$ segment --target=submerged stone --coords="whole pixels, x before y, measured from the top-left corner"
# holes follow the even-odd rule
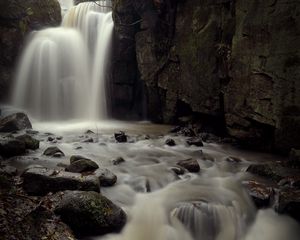
[[[113,165],[118,165],[126,161],[125,160],[125,159],[121,157],[119,157],[117,158],[112,160]]]
[[[88,191],[89,192],[75,191],[65,191],[59,197],[60,199],[57,204],[54,211],[61,217],[62,221],[69,225],[74,232],[77,236],[96,235],[100,235],[120,231],[126,223],[126,215],[124,211],[119,207],[114,204],[108,199],[100,194],[96,192]]]

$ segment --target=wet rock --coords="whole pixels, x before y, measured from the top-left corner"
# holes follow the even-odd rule
[[[50,136],[46,139],[51,142],[54,141],[55,138],[51,136]]]
[[[27,149],[35,150],[39,148],[39,144],[40,142],[36,139],[27,134],[23,134],[25,135],[22,135],[15,138],[25,143],[26,150]]]
[[[278,181],[280,181],[283,177],[278,172],[274,165],[267,164],[263,164],[259,165],[260,164],[253,164],[255,165],[251,165],[247,168],[247,172],[249,172],[251,173],[259,176],[268,178],[277,182]]]
[[[166,139],[165,144],[169,146],[175,146],[176,144],[174,140],[172,139]]]
[[[179,175],[183,175],[185,173],[185,169],[179,166],[174,166],[169,169],[172,170],[175,174]]]
[[[238,163],[242,162],[242,160],[238,158],[233,156],[230,156],[225,159],[227,162],[234,163]]]
[[[54,146],[53,147],[49,147],[45,150],[43,154],[47,156],[59,157],[64,156],[65,156],[64,154],[58,147]]]
[[[134,191],[144,193],[151,192],[150,182],[149,181],[146,177],[142,176],[137,176],[139,177],[131,177],[126,183],[130,185]]]
[[[0,140],[0,155],[4,157],[10,157],[22,155],[26,153],[26,147],[24,142],[17,139],[9,138],[3,138],[1,139]]]
[[[260,208],[267,207],[270,205],[270,201],[273,196],[274,192],[272,188],[265,185],[261,183],[254,181],[247,181],[242,183],[245,186],[248,193],[250,195],[254,202],[257,208]]]
[[[16,176],[18,172],[18,171],[15,167],[6,165],[4,166],[0,166],[0,175]]]
[[[200,137],[203,141],[208,143],[213,142],[219,142],[220,140],[221,139],[217,136],[211,133],[203,132],[199,134]]]
[[[11,115],[10,115],[1,119],[0,120],[0,132],[10,132],[22,130],[27,129],[31,129],[32,127],[32,126],[27,115],[23,113],[16,113]]]
[[[291,149],[289,156],[288,162],[285,163],[286,166],[293,168],[300,168],[300,150],[296,149]]]
[[[56,137],[57,140],[62,140],[64,138],[61,136]]]
[[[82,141],[84,143],[93,143],[94,142],[93,138],[88,138]]]
[[[33,130],[31,129],[27,129],[26,132],[28,134],[30,134],[34,135],[39,133],[39,131]]]
[[[196,159],[189,159],[185,160],[182,160],[178,162],[177,161],[177,165],[186,169],[190,172],[191,172],[195,173],[200,171],[200,167]]]
[[[172,130],[168,131],[171,133],[177,133],[183,128],[180,126],[176,126],[170,129]]]
[[[87,134],[95,134],[92,130],[88,130],[84,133]]]
[[[69,172],[78,173],[88,172],[92,172],[99,168],[99,166],[93,161],[89,159],[81,159],[76,161],[75,161],[70,164],[65,170],[65,171]]]
[[[193,129],[188,127],[183,127],[178,133],[181,135],[188,137],[195,137],[196,135]]]
[[[190,138],[186,141],[187,143],[187,144],[191,146],[192,145],[200,147],[204,146],[203,145],[203,143],[201,138]]]
[[[106,187],[113,186],[117,181],[117,176],[109,170],[107,169],[98,169],[97,171],[96,169],[95,176],[99,179],[100,183],[100,186]]]
[[[34,167],[25,171],[22,175],[23,181],[22,185],[25,192],[26,192],[30,195],[39,195],[37,196],[45,195],[50,192],[55,192],[67,190],[72,190],[93,191],[100,192],[99,185],[99,179],[95,176],[91,175],[87,176],[83,176],[80,174],[48,169],[44,167]]]
[[[120,143],[128,142],[127,141],[127,135],[122,131],[119,132],[114,134],[115,140]]]
[[[125,160],[125,159],[121,157],[119,157],[117,158],[112,160],[113,165],[118,165],[126,161]]]
[[[284,178],[278,182],[278,185],[281,187],[288,187],[298,189],[300,190],[300,176],[290,176],[285,178]]]
[[[74,191],[65,191],[60,197],[61,199],[55,208],[54,212],[61,217],[62,221],[69,225],[74,232],[77,236],[94,235],[100,235],[113,232],[117,232],[122,229],[126,222],[126,215],[123,210],[111,202],[110,200],[98,193],[89,191],[90,192]]]
[[[77,161],[80,160],[85,159],[89,160],[89,159],[83,156],[79,155],[72,155],[70,158],[70,164],[72,164]]]
[[[278,213],[285,214],[286,214],[294,218],[299,221],[300,221],[300,190],[296,190],[292,188],[287,188],[289,189],[280,190],[278,193],[275,204],[275,209]]]

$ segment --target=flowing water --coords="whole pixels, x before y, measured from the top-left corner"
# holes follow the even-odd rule
[[[41,132],[36,136],[41,142],[40,149],[19,160],[16,157],[14,164],[22,169],[31,164],[40,164],[53,168],[62,163],[68,164],[70,155],[82,155],[96,161],[100,167],[107,168],[117,175],[118,181],[114,187],[101,188],[102,193],[127,212],[128,222],[121,233],[108,235],[94,238],[100,240],[283,240],[299,240],[299,225],[289,217],[277,215],[272,209],[257,210],[249,196],[242,186],[241,181],[254,177],[245,173],[246,166],[255,161],[277,160],[273,156],[236,150],[226,145],[206,144],[202,147],[187,146],[185,137],[172,137],[178,144],[172,148],[164,144],[167,137],[168,127],[143,123],[129,123],[110,121],[103,122],[92,121],[106,116],[105,78],[113,26],[111,14],[105,6],[109,6],[109,1],[101,1],[101,6],[91,3],[84,3],[74,6],[72,1],[60,0],[64,19],[61,27],[47,29],[32,33],[21,59],[13,99],[14,105],[26,110],[35,118],[41,120],[57,120],[52,122],[38,121],[33,123],[33,127]],[[172,170],[178,160],[196,158],[202,170],[198,173],[188,173],[178,176]],[[58,146],[67,156],[59,159],[41,157],[44,150],[51,145]],[[125,130],[130,136],[128,143],[116,144],[112,134],[119,130]],[[64,138],[56,138],[55,143],[47,141],[49,131]],[[228,155],[242,159],[238,164],[226,161]],[[111,160],[122,156],[126,161],[119,165],[114,165]],[[95,133],[85,134],[86,129],[92,129]],[[88,121],[82,122],[74,120],[81,118]],[[93,142],[85,142],[87,138],[92,138]],[[56,122],[63,119],[70,121]]]
[[[238,150],[227,145],[221,145],[214,143],[205,143],[204,147],[188,146],[185,137],[168,135],[169,126],[151,124],[146,122],[132,123],[110,121],[104,122],[90,122],[80,123],[72,121],[68,122],[34,123],[33,128],[41,132],[35,137],[41,140],[40,149],[32,153],[28,157],[16,159],[14,165],[22,169],[31,164],[38,164],[53,168],[59,168],[60,163],[69,164],[70,155],[82,155],[93,160],[102,168],[107,168],[118,176],[118,181],[114,187],[101,187],[102,194],[124,209],[128,217],[128,222],[121,233],[91,238],[97,240],[285,240],[299,240],[300,229],[298,223],[286,216],[276,214],[272,209],[257,210],[248,194],[242,186],[242,181],[255,178],[244,171],[252,162],[277,161],[281,158],[272,155]],[[201,168],[200,173],[192,173],[186,172],[178,177],[172,170],[178,161],[190,158],[196,158]],[[51,158],[41,155],[48,146],[57,146],[67,155],[61,158]],[[128,143],[116,143],[112,133],[123,129],[129,135]],[[165,140],[170,137],[174,139],[177,145],[173,147],[165,145]],[[118,165],[114,165],[112,160],[122,156],[126,161]],[[47,141],[49,130],[53,133],[52,137],[62,136],[53,142]],[[242,162],[230,162],[225,159],[229,156],[239,158]],[[95,133],[85,133],[89,129]],[[94,142],[85,142],[91,138]]]
[[[64,15],[62,26],[57,28],[50,28],[32,33],[28,40],[27,44],[20,60],[13,95],[12,104],[16,107],[26,110],[33,118],[41,120],[78,119],[103,119],[107,117],[105,83],[108,64],[113,27],[112,15],[110,11],[111,1],[99,1],[99,5],[92,3],[82,3],[76,6],[72,6],[72,1],[65,1],[61,0],[62,8]]]

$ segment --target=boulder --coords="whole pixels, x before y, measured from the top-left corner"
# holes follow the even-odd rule
[[[70,164],[70,165],[64,170],[68,172],[79,173],[88,172],[92,172],[99,168],[99,166],[93,161],[89,159],[80,159]]]
[[[23,182],[22,186],[25,191],[30,195],[36,195],[41,196],[45,195],[50,192],[55,192],[67,190],[72,190],[93,191],[100,192],[99,185],[99,180],[96,176],[92,175],[87,176],[83,176],[80,174],[48,169],[44,167],[32,167],[27,170],[22,174]]]
[[[203,143],[201,138],[190,138],[186,141],[187,143],[187,144],[191,146],[192,145],[200,147],[204,146],[203,145]]]
[[[88,235],[100,235],[114,232],[118,232],[122,229],[126,222],[126,215],[124,211],[119,207],[114,204],[108,199],[100,194],[99,193],[90,191],[86,192],[78,191],[65,191],[59,196],[60,200],[59,200],[55,209],[55,213],[59,215],[62,221],[69,225],[76,235],[80,237]]]
[[[278,213],[285,214],[286,214],[294,218],[299,221],[300,221],[300,190],[297,190],[292,188],[288,188],[279,191],[277,196],[276,199],[277,199],[275,203],[275,209]]]
[[[4,157],[11,157],[25,154],[26,152],[26,147],[24,142],[17,139],[11,138],[3,138],[1,139],[0,140],[0,155]]]
[[[270,201],[274,194],[274,192],[272,188],[265,185],[256,181],[245,181],[247,182],[243,182],[243,184],[245,187],[249,195],[250,195],[256,206],[258,208],[268,207],[270,205]]]
[[[65,155],[58,147],[54,146],[53,147],[49,147],[44,151],[43,155],[57,157],[65,156]]]
[[[99,179],[100,183],[100,186],[106,187],[113,186],[117,181],[117,176],[109,170],[107,169],[98,169],[97,171],[96,169],[95,176]]]
[[[127,141],[127,135],[122,131],[119,132],[114,134],[115,140],[120,143],[128,142]]]
[[[180,165],[178,166],[185,168],[183,169],[187,169],[190,173],[191,172],[195,173],[200,171],[200,167],[196,159],[189,159],[185,160],[182,160],[178,162],[177,161],[177,165]]]
[[[277,182],[281,180],[284,177],[278,172],[276,167],[270,164],[253,164],[249,166],[246,171],[259,176],[267,178],[273,180]]]
[[[27,115],[23,113],[14,113],[16,114],[12,114],[1,119],[0,120],[0,132],[10,132],[22,130],[27,129],[31,129],[32,127],[32,126]]]
[[[27,134],[23,134],[25,135],[22,135],[15,138],[25,143],[26,150],[27,149],[35,150],[39,148],[39,144],[40,142],[34,138]]]
[[[125,159],[121,157],[119,157],[117,158],[112,160],[113,165],[118,165],[126,161],[125,160]]]
[[[169,138],[170,139],[166,139],[165,144],[169,146],[175,146],[176,144],[174,140]]]

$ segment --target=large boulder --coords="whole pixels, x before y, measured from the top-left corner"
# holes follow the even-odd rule
[[[0,78],[0,99],[8,97],[9,89],[12,84],[13,71],[16,64],[17,58],[24,43],[24,40],[30,31],[34,30],[38,30],[47,26],[58,26],[61,21],[61,11],[60,6],[57,0],[15,0],[13,1],[0,1]]]
[[[49,169],[42,167],[32,167],[25,171],[22,175],[23,181],[23,185],[22,183],[23,188],[28,194],[40,196],[45,195],[50,192],[55,192],[67,190],[72,190],[93,191],[100,192],[99,180],[96,176],[92,175],[87,176],[83,176],[80,174],[61,171]]]
[[[24,142],[17,139],[11,138],[1,138],[0,141],[0,155],[4,157],[11,157],[25,154],[26,152],[26,146]]]
[[[103,234],[120,231],[126,222],[126,215],[123,210],[111,202],[110,200],[98,193],[90,191],[89,192],[75,191],[65,191],[59,196],[60,200],[59,200],[55,209],[55,213],[61,217],[62,221],[69,225],[74,232],[77,236],[96,235]]]
[[[16,114],[12,114],[1,119],[0,120],[0,132],[10,132],[22,130],[27,129],[31,129],[32,127],[31,123],[27,115],[23,113],[14,113]]]

